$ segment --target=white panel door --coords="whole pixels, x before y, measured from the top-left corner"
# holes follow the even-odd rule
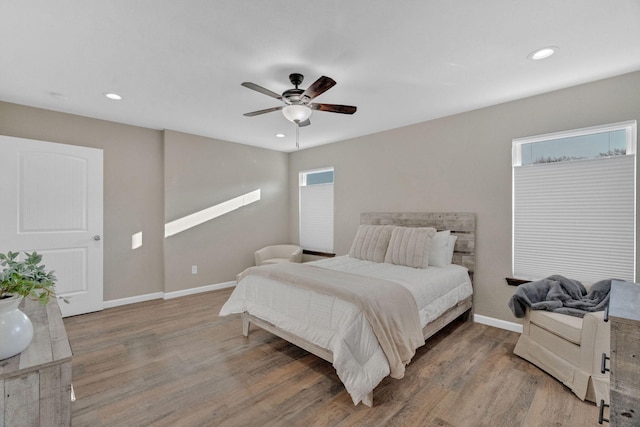
[[[35,251],[42,254],[47,270],[53,269],[57,278],[56,292],[70,302],[59,301],[63,316],[75,315],[103,309],[103,152],[99,149],[46,142],[5,136],[0,136],[0,252]]]

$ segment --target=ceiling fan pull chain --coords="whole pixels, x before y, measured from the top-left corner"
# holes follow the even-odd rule
[[[296,125],[296,147],[299,151],[299,126],[296,122],[295,127]]]

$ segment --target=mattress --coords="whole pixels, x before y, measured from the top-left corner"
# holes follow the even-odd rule
[[[220,311],[221,316],[245,312],[267,321],[284,330],[333,352],[333,366],[355,404],[363,400],[389,373],[389,365],[371,327],[361,311],[352,304],[334,297],[280,283],[272,279],[249,275],[242,279]],[[467,270],[463,267],[453,264],[446,267],[429,267],[423,270],[397,265],[359,260],[348,256],[342,256],[308,263],[314,266],[393,281],[407,288],[416,299],[422,328],[459,302],[472,294],[472,286]]]

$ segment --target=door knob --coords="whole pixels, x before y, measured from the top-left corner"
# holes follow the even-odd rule
[[[100,235],[96,235],[92,238],[96,241],[100,241],[101,240],[101,236]]]

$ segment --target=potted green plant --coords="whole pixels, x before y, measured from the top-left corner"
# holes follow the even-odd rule
[[[33,336],[33,327],[29,318],[19,310],[18,306],[24,297],[37,300],[46,305],[55,294],[54,286],[56,279],[52,271],[46,271],[45,266],[41,264],[42,256],[35,252],[31,254],[24,252],[24,258],[20,260],[18,252],[9,252],[5,254],[0,254],[0,266],[4,267],[0,273],[0,360],[16,355],[25,349],[29,344]]]
[[[0,300],[8,298],[16,295],[36,299],[45,304],[49,302],[50,298],[55,296],[54,288],[56,279],[53,271],[45,272],[45,266],[41,264],[42,259],[42,255],[35,252],[30,254],[25,252],[25,258],[22,260],[18,259],[19,253],[10,251],[6,254],[0,254],[0,265],[4,267],[3,271],[0,271]]]

